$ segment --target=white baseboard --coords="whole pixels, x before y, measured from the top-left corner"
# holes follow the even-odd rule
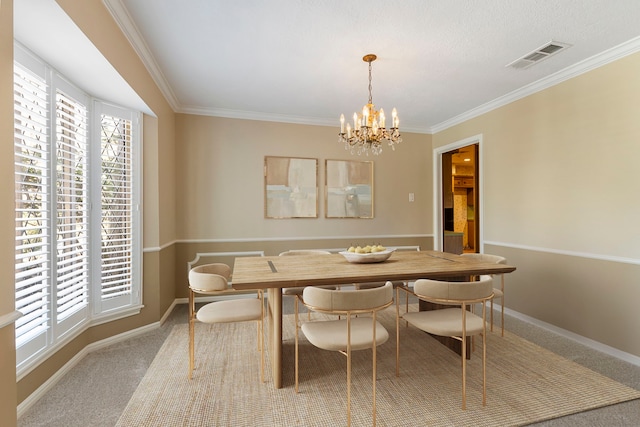
[[[71,359],[60,369],[25,399],[17,406],[17,416],[19,418],[54,386],[59,381],[64,377],[64,375],[80,362],[89,352],[86,346]]]
[[[177,300],[175,298],[174,300],[167,310],[166,310],[164,314],[161,318],[159,322],[160,326],[164,324],[169,316],[170,315],[177,304]]]
[[[85,347],[80,351],[61,368],[17,406],[17,416],[20,417],[42,397],[75,366],[86,356],[92,352],[106,347],[113,344],[141,335],[145,333],[159,328],[166,320],[174,308],[178,300],[175,300],[166,311],[160,321],[156,322],[131,330],[122,333],[90,344]]]
[[[505,314],[509,315],[525,322],[549,331],[568,339],[576,342],[592,349],[632,364],[636,366],[640,366],[640,357],[634,355],[580,335],[529,316],[505,307]],[[494,310],[500,311],[501,306],[494,303]]]

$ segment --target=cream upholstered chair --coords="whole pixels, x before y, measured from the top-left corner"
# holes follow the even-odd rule
[[[256,290],[257,298],[238,298],[221,300],[205,304],[196,313],[195,304],[195,294],[220,295],[238,294],[230,288],[228,282],[231,276],[231,269],[228,265],[220,263],[214,263],[194,267],[189,272],[189,379],[191,379],[195,363],[195,320],[205,323],[228,323],[233,322],[256,321],[258,325],[258,347],[261,359],[260,376],[261,382],[264,382],[264,332],[263,328],[264,310],[264,296],[262,290]]]
[[[493,321],[494,306],[493,303],[496,298],[500,299],[501,307],[501,336],[504,336],[504,273],[499,275],[492,275],[495,276],[500,276],[500,288],[493,288],[494,297],[491,301],[490,306],[490,317],[491,331],[493,332],[494,319]],[[460,256],[462,256],[479,261],[500,264],[506,264],[507,262],[506,258],[497,255],[474,253],[465,253]]]
[[[306,249],[300,249],[298,250],[290,250],[280,253],[279,256],[300,256],[323,255],[328,255],[332,253],[324,250]],[[292,287],[290,288],[282,288],[282,295],[295,297],[297,295],[301,295],[305,287]],[[323,288],[333,290],[337,289],[337,286],[323,286]],[[310,311],[309,314],[310,317]]]
[[[408,312],[401,316],[399,310],[400,305],[396,304],[397,316],[396,326],[397,340],[396,363],[396,375],[399,376],[400,333],[399,320],[403,319],[410,324],[428,333],[435,335],[452,337],[461,341],[462,375],[462,409],[466,409],[466,348],[467,336],[482,335],[483,346],[482,350],[483,406],[486,405],[486,302],[493,297],[493,278],[489,276],[481,276],[478,281],[462,282],[451,282],[422,279],[415,281],[413,294],[419,299],[437,304],[448,305],[453,307],[414,312]],[[482,304],[482,317],[478,316],[468,310],[467,307],[478,303]],[[405,292],[410,292],[404,287]],[[397,294],[401,288],[397,288]]]
[[[387,282],[367,282],[363,283],[354,283],[354,289],[359,290],[371,289],[380,287],[384,286]],[[395,289],[399,287],[402,288],[410,286],[408,282],[400,281],[392,281],[393,288]],[[409,309],[409,298],[408,293],[405,297],[405,310],[408,311]]]
[[[329,290],[316,287],[306,287],[301,295],[296,296],[306,307],[317,312],[340,315],[340,320],[318,320],[305,322],[300,324],[298,313],[298,304],[295,305],[296,334],[295,339],[295,390],[299,393],[299,329],[311,344],[319,348],[332,351],[337,351],[347,356],[347,426],[351,421],[351,352],[359,350],[372,349],[373,367],[373,426],[376,422],[376,376],[377,356],[376,348],[387,341],[389,335],[387,331],[377,320],[377,312],[391,305],[393,301],[393,286],[391,282],[387,282],[385,286],[366,290]]]

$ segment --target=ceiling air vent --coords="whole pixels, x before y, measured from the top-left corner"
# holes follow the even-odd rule
[[[518,59],[506,65],[506,67],[510,67],[518,69],[525,69],[571,46],[570,44],[551,41]]]

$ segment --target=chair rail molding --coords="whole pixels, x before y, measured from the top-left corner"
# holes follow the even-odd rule
[[[12,324],[23,315],[20,311],[14,310],[15,311],[0,316],[0,328],[3,328],[7,326]]]
[[[619,256],[576,251],[552,248],[538,247],[534,246],[511,243],[485,240],[483,244],[487,245],[518,249],[539,252],[571,256],[583,258],[601,260],[622,263],[637,265],[640,265],[640,259],[638,258],[623,257]]]
[[[199,253],[201,252],[196,253],[195,258],[187,263],[188,271],[202,258],[207,257],[235,256],[265,256],[264,251],[240,251],[238,252],[215,252]]]

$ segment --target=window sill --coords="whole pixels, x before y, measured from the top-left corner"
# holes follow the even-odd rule
[[[124,318],[132,316],[139,314],[144,305],[140,304],[135,306],[130,307],[109,313],[109,312],[93,316],[88,326],[88,327],[92,327]]]

